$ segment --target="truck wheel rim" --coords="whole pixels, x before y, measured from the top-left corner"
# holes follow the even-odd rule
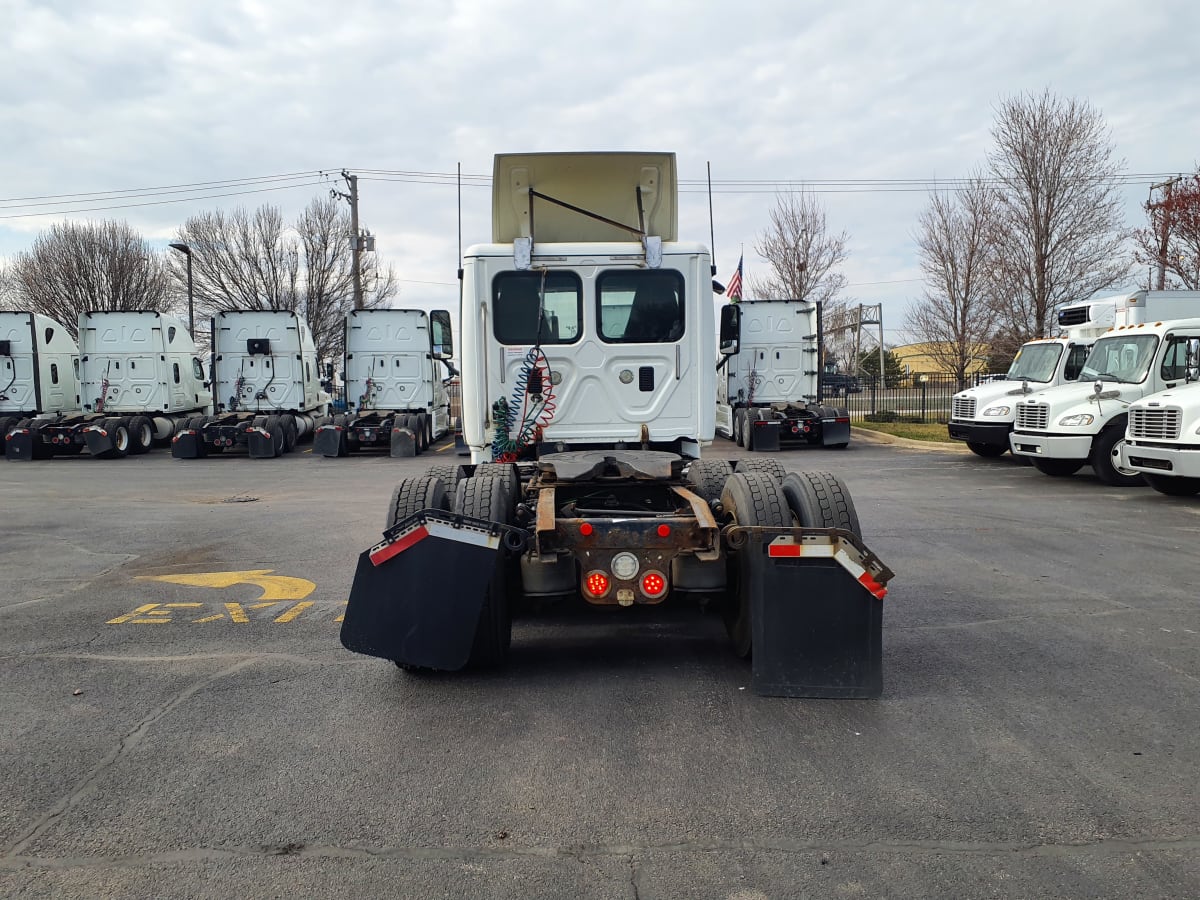
[[[1126,477],[1131,477],[1140,474],[1135,470],[1121,466],[1121,451],[1125,444],[1124,438],[1116,442],[1111,450],[1110,457],[1112,468],[1119,474]]]
[[[119,451],[123,451],[127,450],[129,442],[129,435],[127,429],[119,426],[116,430],[114,437],[114,442],[116,447]]]

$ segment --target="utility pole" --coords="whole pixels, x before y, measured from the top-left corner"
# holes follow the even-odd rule
[[[359,226],[357,176],[350,174],[347,170],[343,169],[341,174],[348,184],[349,193],[344,193],[332,188],[329,194],[333,197],[341,197],[349,202],[351,214],[351,271],[353,290],[354,309],[359,310],[363,309],[363,295],[361,271],[361,254],[363,247],[363,240]]]
[[[1165,290],[1166,261],[1170,236],[1171,196],[1171,188],[1183,180],[1181,175],[1161,183],[1149,186],[1151,194],[1155,189],[1162,189],[1163,197],[1158,203],[1148,202],[1147,206],[1151,209],[1160,209],[1162,214],[1161,234],[1159,238],[1157,268],[1157,290]]]

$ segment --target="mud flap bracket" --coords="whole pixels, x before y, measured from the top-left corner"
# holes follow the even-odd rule
[[[186,429],[177,434],[172,440],[171,449],[172,457],[178,459],[197,459],[206,455],[206,447],[201,435],[196,430]]]
[[[753,689],[759,695],[818,698],[878,698],[882,693],[882,615],[886,584],[893,573],[850,532],[837,529],[770,528],[731,526],[723,532],[728,548],[737,555],[739,589],[751,606]]]
[[[360,555],[340,634],[342,644],[351,651],[391,660],[406,666],[455,671],[466,666],[489,583],[507,553],[522,552],[529,540],[529,533],[522,529],[432,509],[409,516],[385,532],[383,541]]]
[[[313,454],[327,457],[338,457],[342,439],[342,431],[338,426],[330,425],[322,425],[316,429],[313,442]]]

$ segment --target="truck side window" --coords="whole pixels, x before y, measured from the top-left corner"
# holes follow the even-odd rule
[[[1186,359],[1187,337],[1183,336],[1172,336],[1169,340],[1169,345],[1164,354],[1160,374],[1161,378],[1165,381],[1183,381],[1186,376]]]
[[[658,271],[613,271],[602,273],[597,280],[597,300],[601,340],[612,343],[669,343],[677,341],[684,333],[684,313],[683,309],[684,281],[681,273],[662,270]]]
[[[1089,347],[1082,345],[1073,345],[1070,349],[1067,361],[1064,368],[1064,377],[1066,380],[1073,381],[1078,379],[1089,352]]]
[[[203,368],[201,362],[197,359],[193,357],[193,373],[195,378],[199,381],[204,382],[204,377]]]
[[[181,379],[180,367],[177,362],[173,364],[173,375],[174,383],[179,384]]]
[[[582,314],[582,286],[577,274],[569,272],[548,272],[544,280],[540,272],[504,272],[495,277],[492,288],[493,329],[495,337],[500,343],[509,345],[562,344],[574,343],[580,338]]]
[[[59,380],[58,367],[56,363],[51,363],[50,368],[51,380],[53,384],[58,384]]]

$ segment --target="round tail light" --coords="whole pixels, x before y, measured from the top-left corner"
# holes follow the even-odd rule
[[[647,597],[654,598],[660,597],[666,592],[667,584],[665,577],[660,572],[650,571],[641,578],[641,588],[643,592]]]

